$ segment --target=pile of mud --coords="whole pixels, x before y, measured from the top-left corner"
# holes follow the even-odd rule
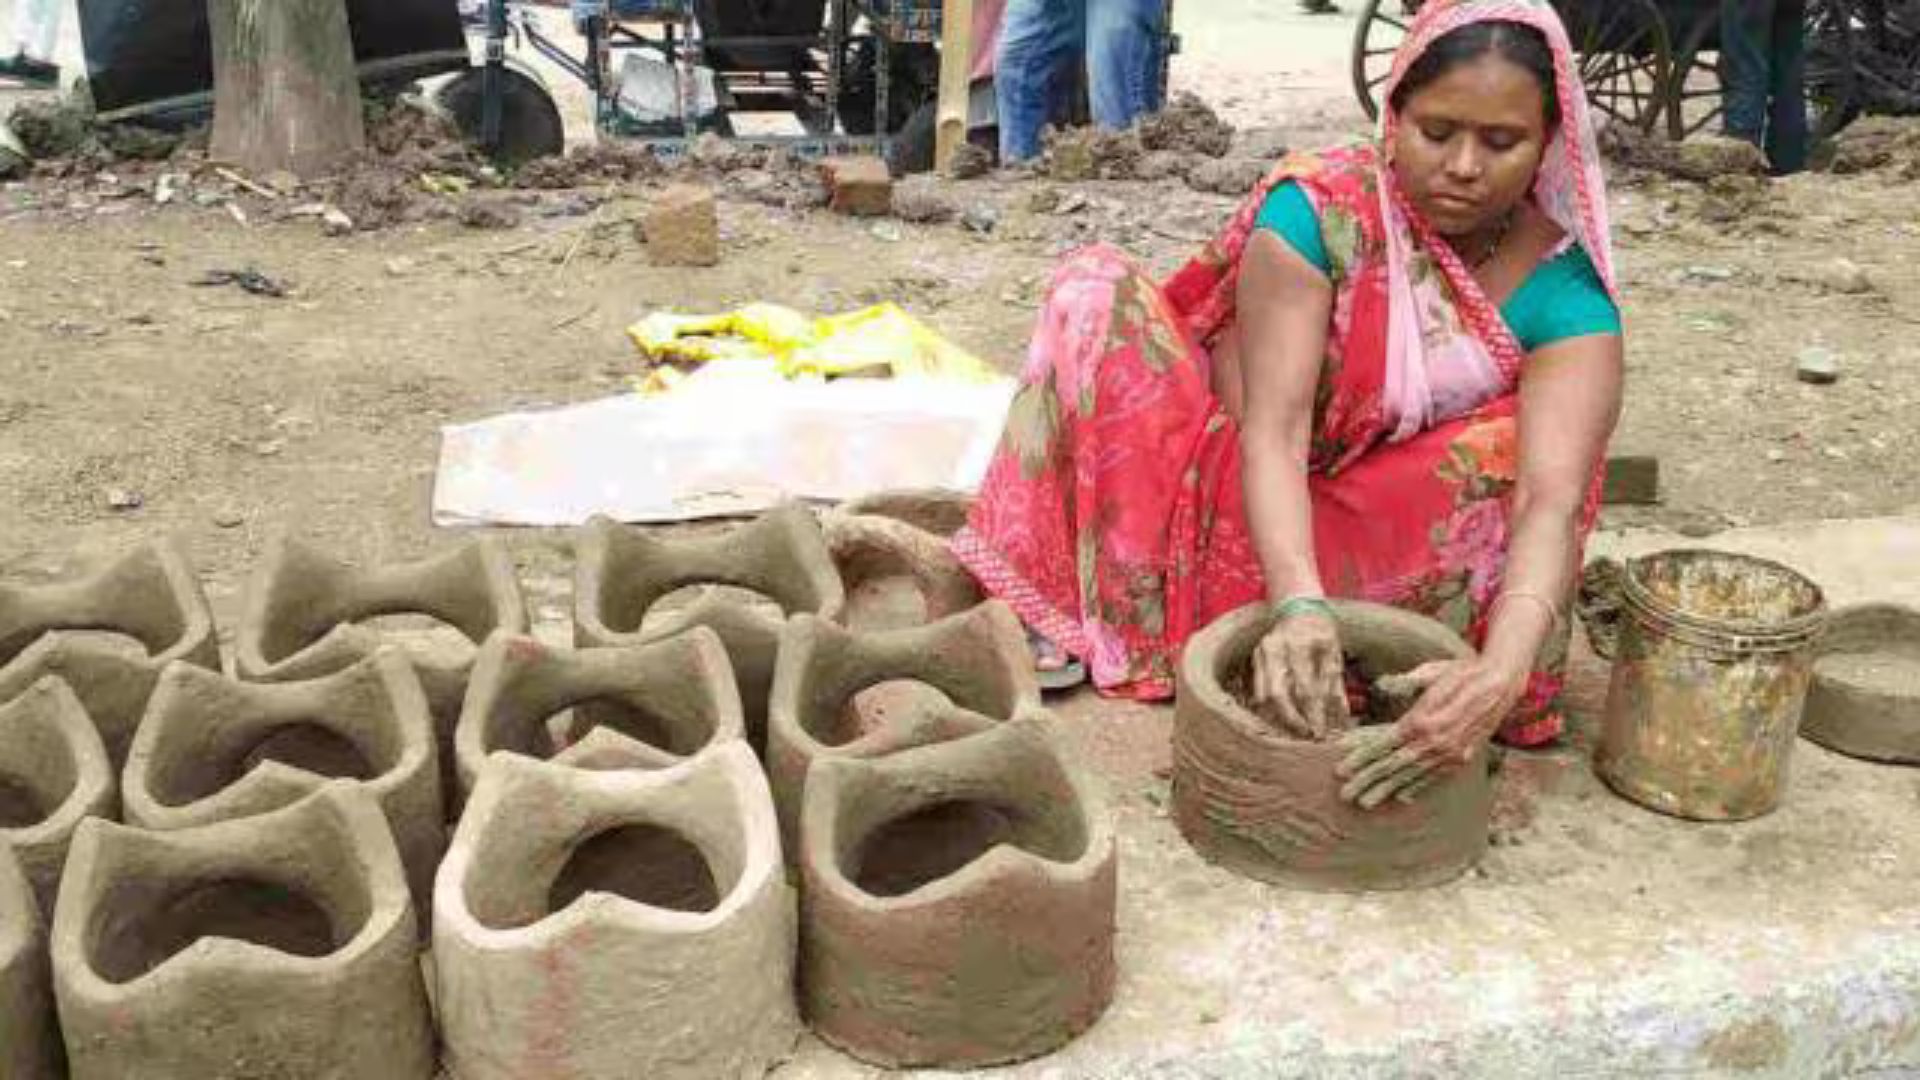
[[[1867,117],[1850,126],[1834,138],[1829,171],[1842,175],[1880,173],[1905,181],[1920,180],[1920,117]]]
[[[1194,190],[1235,196],[1246,193],[1260,180],[1276,155],[1263,139],[1259,147],[1237,145],[1235,130],[1195,95],[1183,93],[1157,114],[1146,117],[1131,129],[1117,133],[1090,127],[1046,132],[1042,168],[1051,180],[1071,183],[1092,180],[1156,182],[1178,180]]]

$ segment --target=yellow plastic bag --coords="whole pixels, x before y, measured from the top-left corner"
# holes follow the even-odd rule
[[[629,327],[629,337],[653,363],[695,367],[709,362],[770,363],[785,378],[827,378],[857,374],[986,383],[1004,376],[891,303],[839,315],[811,320],[795,310],[775,304],[755,303],[724,314],[696,316],[656,313]]]

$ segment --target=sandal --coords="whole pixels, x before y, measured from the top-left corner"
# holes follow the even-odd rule
[[[1034,668],[1039,685],[1044,692],[1059,692],[1075,688],[1086,680],[1086,670],[1083,663],[1069,654],[1056,643],[1037,632],[1028,629],[1028,645],[1034,661]]]

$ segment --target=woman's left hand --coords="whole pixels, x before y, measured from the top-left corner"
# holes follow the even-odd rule
[[[1483,658],[1432,662],[1410,672],[1407,677],[1426,686],[1414,708],[1393,725],[1356,730],[1342,741],[1348,753],[1335,772],[1343,782],[1341,797],[1367,810],[1394,798],[1406,803],[1429,784],[1436,770],[1460,767],[1472,761],[1519,702],[1527,685],[1528,673]]]

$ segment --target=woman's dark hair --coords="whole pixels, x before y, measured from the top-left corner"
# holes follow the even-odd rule
[[[1390,107],[1398,113],[1410,96],[1462,65],[1492,53],[1530,72],[1540,87],[1545,113],[1545,129],[1549,137],[1558,129],[1561,120],[1552,51],[1544,35],[1533,26],[1511,21],[1484,21],[1463,26],[1436,39],[1405,73],[1389,100]]]

